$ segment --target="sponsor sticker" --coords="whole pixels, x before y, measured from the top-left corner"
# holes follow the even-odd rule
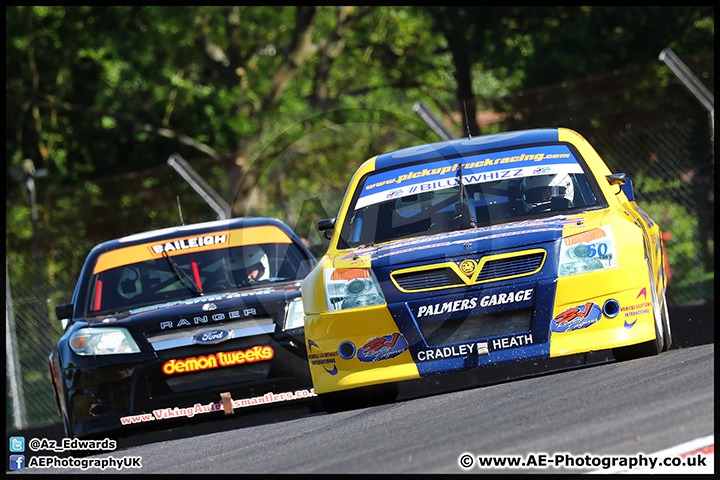
[[[418,306],[415,315],[416,318],[430,317],[451,314],[457,312],[473,310],[478,306],[483,308],[510,305],[516,308],[521,308],[527,305],[533,298],[533,288],[526,289],[499,289],[487,291],[495,293],[488,293],[484,295],[475,297],[444,301],[428,304]]]
[[[586,328],[600,320],[602,313],[600,306],[593,302],[586,302],[584,305],[575,307],[568,308],[554,318],[551,324],[551,331],[559,333],[563,333]]]
[[[174,407],[162,408],[154,410],[150,413],[145,413],[123,417],[119,418],[122,425],[129,425],[176,418],[191,418],[197,415],[213,412],[218,412],[224,409],[223,402],[211,402],[207,404],[198,403],[188,408]],[[240,399],[228,399],[231,408],[235,409],[288,401],[299,400],[304,400],[317,396],[312,388],[308,390],[301,390],[294,392],[284,392],[277,394],[269,392],[262,396]]]
[[[382,202],[392,198],[402,197],[422,192],[457,187],[459,183],[458,172],[462,162],[463,184],[467,185],[500,180],[506,178],[528,176],[543,173],[577,173],[582,171],[576,160],[566,146],[557,145],[553,146],[529,147],[501,152],[465,156],[462,160],[444,160],[408,166],[374,174],[368,178],[362,189],[355,208],[358,209],[368,205]]]
[[[534,344],[533,335],[530,333],[523,333],[490,340],[483,342],[446,346],[418,351],[417,360],[420,362],[438,360],[457,357],[464,357],[472,354],[481,355],[488,355],[490,351],[508,349],[526,346]]]
[[[368,340],[368,342],[359,348],[357,352],[357,359],[363,362],[374,362],[393,358],[407,350],[408,346],[407,341],[401,333],[396,332],[392,334],[379,337],[374,337]]]
[[[625,328],[632,328],[637,321],[636,316],[649,313],[652,303],[647,301],[647,289],[643,287],[636,297],[637,302],[642,296],[642,301],[629,306],[621,307],[620,311],[624,313],[625,320],[624,324]]]
[[[186,238],[179,239],[159,244],[151,245],[150,248],[154,254],[159,254],[166,252],[191,249],[205,246],[223,244],[227,243],[228,237],[226,234],[218,234],[214,235],[210,235]]]
[[[332,363],[335,363],[335,359],[339,354],[335,350],[330,352],[325,352],[309,354],[308,359],[312,365],[320,365]]]
[[[242,350],[230,352],[219,352],[211,354],[205,356],[191,357],[184,359],[172,359],[164,363],[161,370],[167,375],[171,375],[179,373],[186,373],[236,365],[240,364],[271,360],[274,356],[274,350],[269,346],[255,346],[246,350]]]
[[[230,247],[271,243],[292,243],[291,239],[278,227],[270,225],[252,227],[230,230],[225,230],[198,235],[175,238],[160,241],[156,240],[141,244],[128,246],[109,251],[99,256],[96,264],[93,269],[93,275],[116,267],[123,266],[155,259],[164,254],[173,255],[205,250],[213,250]],[[147,232],[148,236],[163,234],[173,230],[162,230],[158,231]],[[135,240],[146,237],[140,236],[126,237],[123,241]]]

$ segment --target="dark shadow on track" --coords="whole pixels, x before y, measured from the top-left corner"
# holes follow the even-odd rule
[[[404,399],[473,387],[490,385],[526,377],[553,373],[564,370],[602,364],[615,360],[610,350],[605,350],[549,359],[488,367],[478,370],[420,379],[401,383],[399,398]],[[673,338],[672,350],[714,343],[714,298],[705,301],[689,304],[668,306]]]

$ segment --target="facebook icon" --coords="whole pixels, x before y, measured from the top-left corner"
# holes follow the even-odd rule
[[[23,470],[25,466],[25,459],[24,455],[11,455],[10,458],[10,470]]]

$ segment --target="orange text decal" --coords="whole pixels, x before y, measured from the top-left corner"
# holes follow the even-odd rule
[[[206,356],[192,357],[181,360],[172,359],[162,365],[162,371],[167,375],[172,375],[178,373],[185,373],[216,368],[269,360],[274,357],[274,350],[269,346],[256,346],[243,351],[242,350],[231,352],[220,352]]]

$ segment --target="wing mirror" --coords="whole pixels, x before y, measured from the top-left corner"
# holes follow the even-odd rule
[[[610,185],[619,185],[621,189],[626,195],[629,201],[635,201],[634,192],[631,179],[624,173],[618,173],[614,174],[608,175],[606,177]]]
[[[73,313],[73,304],[64,304],[55,306],[55,312],[57,319],[62,320],[71,318]]]
[[[336,218],[329,218],[327,219],[322,219],[317,222],[317,226],[318,230],[324,232],[325,239],[331,239],[332,232],[335,226]]]

